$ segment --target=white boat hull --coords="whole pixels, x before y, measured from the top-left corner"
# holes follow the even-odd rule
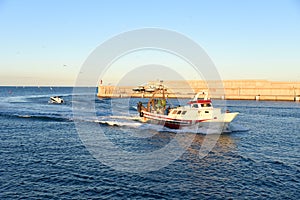
[[[64,103],[64,100],[62,98],[58,97],[50,97],[50,99],[49,103],[60,104]]]
[[[144,116],[140,117],[140,121],[145,123],[146,122],[163,125],[164,126],[173,129],[179,129],[185,127],[193,127],[191,126],[200,127],[208,127],[213,126],[222,127],[230,123],[238,114],[237,112],[233,113],[225,113],[216,115],[212,118],[208,118],[186,119],[183,118],[179,119],[171,118],[167,115],[156,114],[144,111],[143,110],[143,115]]]

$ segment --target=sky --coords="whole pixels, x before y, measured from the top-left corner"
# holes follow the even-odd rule
[[[73,86],[80,72],[82,66],[91,53],[102,43],[119,34],[133,30],[151,27],[175,31],[188,37],[202,47],[214,63],[222,79],[226,80],[245,79],[264,79],[276,81],[300,81],[300,0],[248,0],[244,1],[236,0],[213,0],[209,1],[193,0],[184,1],[174,0],[155,0],[151,1],[133,0],[124,1],[110,0],[23,0],[0,0],[0,85],[62,85]],[[104,78],[106,83],[114,84],[113,79],[121,79],[111,75],[119,70],[116,66],[110,75]],[[186,71],[184,65],[177,71]],[[191,79],[197,78],[190,75]]]

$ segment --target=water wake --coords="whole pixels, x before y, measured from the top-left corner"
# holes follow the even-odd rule
[[[159,132],[167,132],[180,133],[184,133],[207,134],[220,134],[221,130],[219,126],[217,127],[212,126],[206,127],[200,127],[196,126],[186,127],[179,129],[172,129],[165,127],[162,125],[153,124],[149,123],[143,123],[138,121],[139,116],[133,115],[135,116],[107,116],[103,118],[95,120],[94,121],[94,122],[111,126],[127,127],[136,128],[142,130],[153,130]],[[242,126],[237,124],[232,124],[225,126],[222,131],[222,133],[244,132],[249,130]]]

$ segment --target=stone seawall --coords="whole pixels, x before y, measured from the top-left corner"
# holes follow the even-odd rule
[[[241,100],[267,100],[296,101],[300,101],[300,82],[282,82],[262,80],[225,80],[221,82],[215,81],[206,82],[204,81],[192,80],[187,82],[179,81],[165,81],[164,84],[167,88],[170,88],[168,98],[191,98],[196,92],[203,91],[208,91],[208,84],[209,86],[209,91],[211,98],[216,99]],[[136,98],[148,98],[152,96],[152,94],[147,92],[143,93],[137,93],[132,91],[132,87],[126,86],[103,86],[101,84],[98,88],[98,97],[107,98],[118,98],[129,97]]]

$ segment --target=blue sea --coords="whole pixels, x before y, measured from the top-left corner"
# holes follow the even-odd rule
[[[88,94],[76,93],[69,87],[0,87],[0,199],[300,199],[300,103],[294,102],[264,101],[226,101],[227,108],[231,111],[240,113],[227,130],[219,136],[217,142],[204,158],[198,154],[206,139],[214,134],[207,134],[202,130],[184,130],[176,131],[149,124],[142,124],[134,119],[136,102],[146,99],[100,99],[96,97],[96,89],[87,89]],[[183,140],[192,137],[192,141],[179,156],[165,164],[162,154],[173,156],[172,152],[160,151],[179,136]],[[105,145],[93,149],[80,132],[84,129],[87,134],[94,132],[91,136],[95,137],[95,146],[98,138],[104,137],[121,150],[122,154],[117,151],[111,153],[110,157],[103,155],[108,153],[109,148]],[[93,116],[82,107],[80,112],[74,113],[74,104],[79,98],[84,102],[86,96],[94,96],[94,100],[86,103],[93,106],[95,111]],[[64,104],[49,104],[49,97],[59,95],[65,100]],[[152,154],[137,163],[133,166],[131,161],[135,154],[142,155]],[[213,106],[223,105],[225,101],[215,100]],[[78,123],[84,126],[78,127]]]

